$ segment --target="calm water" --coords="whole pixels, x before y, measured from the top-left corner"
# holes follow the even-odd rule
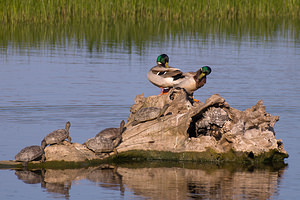
[[[219,33],[211,33],[205,38],[196,33],[192,35],[179,33],[161,36],[156,36],[141,45],[130,40],[116,43],[112,40],[103,41],[99,45],[103,47],[101,51],[92,49],[83,37],[80,46],[70,37],[67,42],[51,44],[42,41],[37,45],[24,41],[17,46],[11,41],[7,41],[7,45],[0,47],[0,160],[14,159],[15,154],[25,146],[39,144],[43,137],[53,130],[64,127],[66,121],[72,122],[70,133],[73,141],[81,143],[94,136],[101,130],[108,127],[117,127],[122,119],[127,119],[130,107],[134,102],[134,97],[142,92],[145,96],[156,95],[161,91],[147,80],[146,75],[149,69],[154,66],[156,57],[163,52],[170,56],[170,65],[186,71],[195,71],[203,65],[210,65],[213,70],[204,87],[195,92],[195,97],[203,101],[212,94],[219,93],[233,107],[243,110],[256,104],[262,98],[269,113],[280,116],[280,121],[276,123],[275,129],[277,139],[283,139],[284,146],[290,156],[285,162],[289,165],[284,169],[264,167],[257,169],[246,169],[233,166],[227,167],[185,164],[151,165],[120,166],[114,169],[93,168],[73,170],[52,170],[29,172],[23,172],[11,170],[0,170],[0,199],[81,199],[85,198],[116,199],[235,199],[296,199],[300,194],[299,189],[300,175],[299,164],[300,150],[299,146],[300,140],[300,42],[298,37],[292,37],[279,31],[274,33],[272,37],[256,37],[253,29],[254,34],[245,34],[241,36],[233,33],[225,36]]]

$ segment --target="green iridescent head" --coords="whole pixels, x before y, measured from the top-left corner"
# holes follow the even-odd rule
[[[157,59],[157,64],[160,65],[161,65],[168,68],[169,66],[168,67],[169,59],[168,55],[164,54],[162,54],[158,56]]]
[[[198,78],[199,80],[206,76],[210,74],[212,70],[211,69],[209,66],[203,66],[201,69],[201,73]]]

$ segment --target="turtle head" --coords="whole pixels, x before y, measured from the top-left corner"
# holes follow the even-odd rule
[[[69,129],[71,125],[72,124],[68,121],[66,124],[66,130],[70,130]]]
[[[47,145],[47,144],[44,138],[41,143],[41,148],[44,150]]]
[[[209,66],[204,66],[198,71],[200,72],[198,78],[200,80],[204,77],[210,74],[212,70],[211,69]]]
[[[120,124],[120,134],[122,134],[126,129],[127,128],[123,126],[125,126],[125,122],[123,119]]]
[[[169,67],[168,62],[169,64],[169,59],[168,55],[164,54],[162,54],[157,57],[157,61],[156,61],[158,65],[160,65],[167,68]]]

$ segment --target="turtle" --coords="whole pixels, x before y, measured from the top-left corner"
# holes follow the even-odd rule
[[[97,154],[102,153],[109,153],[113,151],[114,149],[114,144],[112,139],[110,138],[105,138],[101,136],[97,136],[99,137],[94,137],[87,140],[84,144],[87,148],[93,151]]]
[[[222,136],[221,129],[224,125],[229,119],[227,112],[223,109],[219,107],[209,107],[203,114],[201,119],[200,119],[195,123],[196,133],[197,136],[201,135],[210,136],[214,136],[217,141],[221,139]]]
[[[110,139],[115,140],[118,136],[122,134],[124,128],[125,122],[123,119],[120,124],[120,127],[118,128],[107,128],[99,132],[96,136],[96,137],[101,136],[105,138],[112,138]]]
[[[69,129],[71,125],[72,124],[68,121],[66,124],[66,125],[65,129],[59,129],[54,131],[50,133],[46,136],[44,138],[41,143],[41,147],[44,149],[47,145],[54,144],[60,144],[66,139],[68,139],[68,142],[71,143],[71,137],[69,135]]]
[[[134,119],[132,123],[132,126],[134,126],[138,124],[139,123],[149,121],[156,119],[159,119],[161,115],[163,115],[167,109],[170,105],[168,104],[166,104],[162,107],[164,108],[152,107],[148,107],[142,108],[135,113]]]
[[[98,133],[94,138],[91,138],[87,140],[84,144],[87,148],[95,152],[96,154],[101,153],[109,153],[113,151],[117,154],[115,147],[117,147],[121,141],[122,137],[122,134],[124,130],[125,121],[123,120],[122,120],[119,128],[107,128]]]
[[[24,148],[15,156],[15,160],[23,162],[23,166],[27,167],[28,162],[31,161],[38,160],[42,160],[43,163],[45,160],[45,156],[44,151],[42,147],[37,145],[33,145]]]

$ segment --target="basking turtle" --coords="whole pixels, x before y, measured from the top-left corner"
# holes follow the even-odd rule
[[[98,133],[94,138],[91,138],[87,140],[84,144],[85,146],[96,153],[109,153],[113,151],[115,151],[116,154],[115,147],[117,147],[121,141],[122,137],[122,134],[124,130],[125,121],[123,120],[122,120],[119,128],[107,128]]]
[[[120,127],[118,128],[107,128],[99,132],[96,136],[96,137],[101,136],[104,138],[109,138],[113,140],[114,140],[119,136],[121,135],[124,130],[123,131],[125,123],[125,122],[123,119],[120,124]]]
[[[41,143],[41,147],[44,149],[47,145],[54,144],[60,144],[66,139],[68,139],[69,143],[71,143],[71,137],[69,135],[69,129],[71,125],[72,124],[68,121],[66,124],[66,125],[65,129],[59,129],[54,131],[50,133],[43,139]]]
[[[132,126],[134,126],[138,124],[139,123],[148,121],[156,119],[159,119],[160,116],[163,115],[169,106],[169,104],[166,104],[162,107],[164,108],[152,107],[148,107],[142,108],[135,113],[134,120],[132,123]]]
[[[195,123],[196,133],[197,136],[201,135],[210,136],[214,136],[217,141],[221,139],[222,136],[221,129],[224,125],[229,119],[227,112],[223,109],[219,107],[210,107],[203,113],[203,117],[200,119]]]
[[[26,167],[29,161],[39,160],[40,159],[44,162],[45,159],[43,147],[42,149],[41,146],[34,145],[23,148],[15,157],[15,160],[23,162],[23,165]]]
[[[114,145],[113,140],[109,138],[105,138],[101,136],[97,136],[99,137],[94,137],[87,140],[84,144],[87,148],[95,152],[96,154],[101,153],[109,153],[113,151],[114,149]]]

